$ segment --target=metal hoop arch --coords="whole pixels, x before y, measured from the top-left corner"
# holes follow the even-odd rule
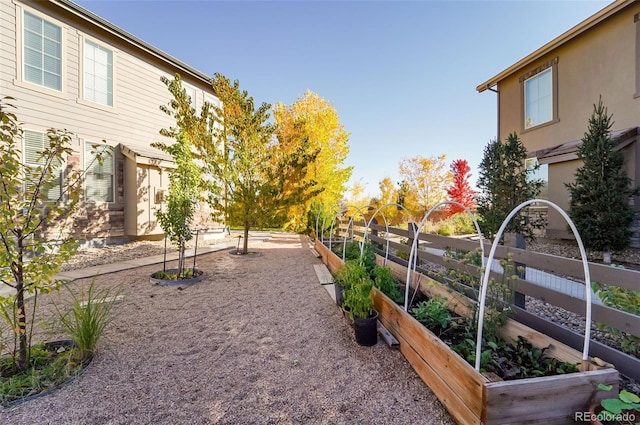
[[[503,222],[493,242],[487,262],[488,265],[492,263],[498,243],[508,224],[515,215],[523,208],[534,203],[543,203],[555,209],[565,220],[569,225],[578,244],[583,265],[585,282],[586,314],[586,319],[583,352],[583,360],[588,360],[591,326],[591,305],[592,301],[590,284],[591,280],[590,275],[586,252],[581,238],[573,222],[566,212],[552,202],[546,200],[534,199],[522,203],[513,209]],[[478,332],[476,344],[476,352],[475,367],[476,371],[480,371],[480,362],[485,303],[486,301],[486,295],[490,272],[484,273],[481,289],[478,323]]]
[[[405,290],[405,301],[404,308],[405,312],[408,311],[408,302],[409,286],[412,265],[414,274],[416,270],[416,265],[413,259],[414,251],[417,257],[418,238],[420,230],[424,225],[429,216],[440,206],[450,204],[462,207],[466,213],[470,215],[474,223],[474,225],[479,236],[479,240],[482,262],[482,271],[486,266],[484,251],[484,239],[478,223],[474,215],[470,209],[462,204],[456,201],[447,200],[439,203],[430,209],[421,221],[419,226],[416,230],[416,236],[414,239],[410,253],[409,262],[407,270],[407,284]],[[483,274],[481,271],[481,282],[483,279]]]
[[[354,213],[350,218],[345,234],[344,238],[343,247],[342,260],[345,261],[346,248],[347,236],[351,227],[351,240],[354,237],[353,232],[353,226],[354,218],[359,212],[363,217],[366,224],[366,220],[367,222],[365,215],[360,211],[365,208],[370,209],[376,208],[371,205],[367,205],[356,209]],[[364,241],[359,244],[362,256],[363,251]]]
[[[389,206],[393,206],[400,207],[407,215],[411,223],[415,223],[411,217],[409,212],[403,205],[396,203],[387,203],[376,210],[367,224],[364,235],[364,241],[366,241],[368,233],[369,228],[373,220],[379,212],[383,209]],[[389,226],[386,217],[383,213],[382,216],[385,222],[386,236],[386,247],[385,252],[384,265],[386,265],[388,260],[389,244],[388,233],[389,235]],[[361,249],[361,256],[363,253],[363,246]]]

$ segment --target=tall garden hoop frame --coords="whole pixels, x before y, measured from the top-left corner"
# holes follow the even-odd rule
[[[343,241],[343,245],[342,260],[345,261],[346,255],[346,248],[347,238],[349,234],[349,229],[351,229],[351,241],[354,237],[353,231],[354,223],[354,218],[359,212],[363,218],[365,223],[367,222],[366,217],[361,211],[361,210],[365,209],[369,210],[373,210],[375,207],[371,205],[367,205],[356,209],[356,211],[351,216],[346,229]],[[364,241],[359,244],[362,256],[363,251]],[[351,206],[347,206],[348,209]]]
[[[363,241],[367,241],[368,231],[372,223],[374,218],[385,208],[391,206],[396,206],[400,211],[400,209],[406,212],[408,218],[411,223],[415,224],[409,212],[403,205],[396,203],[387,203],[377,209],[371,217],[369,221],[366,225]],[[386,244],[384,261],[383,265],[386,265],[388,260],[389,246],[389,237],[388,239],[389,229],[388,222],[384,214],[381,214],[385,222],[385,230],[386,234],[385,236]],[[361,248],[361,255],[363,255],[364,247],[363,245]],[[415,230],[414,235],[415,237]]]
[[[423,227],[430,215],[440,207],[446,205],[456,205],[464,209],[467,214],[469,214],[473,221],[479,237],[479,243],[481,252],[482,264],[481,270],[483,271],[488,263],[485,262],[484,241],[483,236],[478,223],[472,211],[461,203],[454,201],[449,200],[438,203],[430,209],[421,221],[416,230],[416,235],[413,241],[410,253],[406,279],[407,284],[405,288],[405,298],[404,309],[406,313],[408,309],[411,272],[416,273],[417,261],[414,261],[414,253],[417,257],[418,242],[420,229]],[[480,279],[482,282],[484,276],[481,271]]]
[[[339,210],[335,212],[331,215],[332,219],[330,231],[329,236],[329,246],[331,250],[332,242],[331,240],[332,238],[333,229],[336,218],[341,214],[340,207],[341,206],[337,205],[338,209]],[[324,234],[327,216],[326,214],[323,214],[322,227],[322,232],[321,243],[325,244],[324,243]],[[329,209],[329,213],[333,212]]]
[[[319,239],[324,244],[324,232],[327,216],[325,213],[324,205],[322,205],[322,210],[318,211],[316,215],[315,229],[315,233],[316,239]],[[338,211],[332,214],[333,221],[342,213]],[[321,215],[322,217],[322,224],[321,233],[318,237],[319,231],[319,224]],[[333,223],[332,221],[332,225],[331,229],[333,229]],[[331,209],[327,212],[331,213]],[[337,205],[338,209],[339,209],[339,205]]]
[[[491,265],[499,242],[507,226],[513,217],[523,208],[534,203],[543,203],[555,209],[565,220],[569,225],[578,244],[584,269],[586,308],[586,318],[584,342],[582,359],[584,361],[588,360],[591,326],[591,281],[588,263],[585,249],[581,238],[573,222],[564,210],[552,202],[546,200],[534,199],[522,203],[513,209],[510,214],[506,217],[498,231],[493,242],[488,259],[486,264]],[[487,289],[490,275],[490,271],[485,271],[482,281],[481,288],[478,322],[478,331],[476,345],[476,352],[475,367],[476,371],[480,372],[481,349],[485,306]]]

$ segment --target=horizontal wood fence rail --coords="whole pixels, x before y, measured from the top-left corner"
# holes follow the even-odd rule
[[[582,261],[578,259],[572,259],[548,254],[529,251],[511,247],[498,246],[496,253],[496,258],[507,258],[508,254],[512,254],[514,262],[525,264],[530,267],[558,275],[573,277],[582,280],[584,279]],[[601,264],[589,262],[591,280],[611,285],[640,292],[640,272],[632,270],[617,268]],[[448,237],[438,235],[419,233],[419,240],[429,243],[430,247],[438,249],[456,249],[466,251],[473,251],[479,248],[479,242],[465,239]],[[409,231],[389,227],[389,233],[408,238]],[[370,230],[386,231],[384,226],[371,224]],[[484,248],[487,256],[491,248],[491,244],[485,241]],[[357,226],[365,226],[361,221]]]
[[[563,343],[577,350],[582,350],[584,338],[584,334],[579,334],[573,331],[527,311],[514,306],[514,318],[518,321]],[[609,363],[613,364],[618,371],[636,380],[640,380],[640,359],[634,357],[610,347],[597,341],[592,340],[590,346],[590,356],[605,359]]]
[[[582,261],[547,254],[531,252],[514,248],[500,246],[496,251],[496,258],[500,259],[505,258],[511,253],[515,262],[562,277],[570,277],[584,285],[584,274]],[[584,317],[586,308],[584,300],[554,289],[545,287],[525,279],[518,278],[512,280],[511,285],[517,291]],[[592,320],[640,337],[640,316],[592,302]],[[594,263],[588,263],[592,280],[609,285],[640,291],[640,272],[612,267]],[[429,247],[440,249],[454,249],[466,251],[474,251],[479,248],[479,241],[468,240],[420,233],[419,240],[429,243]],[[481,269],[473,265],[421,250],[417,253],[419,259],[448,268],[452,268],[479,278]],[[391,241],[373,234],[372,230],[386,232],[385,226],[371,224],[367,238],[386,247],[387,241],[391,251],[399,250],[408,253],[411,246]],[[362,239],[364,233],[364,222],[356,222],[350,233]],[[389,228],[389,233],[406,238],[413,237],[413,233],[403,229]],[[503,278],[501,273],[491,271],[491,277],[497,281]],[[343,234],[335,242],[343,241],[346,222],[338,230]],[[485,243],[485,255],[488,255],[491,245]]]

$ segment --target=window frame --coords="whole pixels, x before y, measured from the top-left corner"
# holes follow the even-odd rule
[[[530,131],[549,125],[553,124],[559,121],[558,112],[558,58],[553,59],[519,78],[521,93],[521,134]],[[551,107],[552,111],[550,120],[546,121],[527,127],[526,123],[527,119],[526,114],[527,103],[526,96],[526,86],[528,82],[535,78],[547,72],[551,72]]]
[[[16,49],[18,57],[17,77],[13,82],[19,86],[37,90],[41,92],[63,98],[66,91],[65,77],[66,63],[65,53],[66,49],[65,43],[66,33],[66,27],[60,22],[35,10],[29,8],[17,7],[16,34]],[[26,27],[25,20],[26,22],[25,14],[31,15],[60,29],[60,76],[60,89],[55,89],[39,83],[30,81],[26,79],[25,67],[27,67],[25,53],[26,46],[25,37]]]
[[[116,95],[115,91],[116,81],[116,68],[117,50],[110,46],[99,41],[83,35],[80,38],[80,61],[79,95],[78,102],[87,105],[95,107],[109,111],[113,111],[116,105]],[[94,48],[106,50],[111,53],[111,104],[103,103],[96,100],[88,99],[85,91],[85,87],[87,70],[85,67],[85,56],[87,49],[87,44],[93,45]]]
[[[85,140],[82,142],[83,152],[83,168],[85,175],[84,174],[83,191],[83,199],[85,203],[102,204],[110,204],[115,203],[115,194],[116,170],[115,157],[116,151],[114,147],[106,144],[89,140]],[[99,173],[92,173],[89,168],[94,166],[93,162],[96,158],[90,155],[90,151],[95,146],[103,146],[111,151],[110,160],[111,162],[111,189],[110,200],[103,200],[89,199],[89,194],[87,189],[87,185],[90,175],[97,174],[108,174],[103,172]],[[109,159],[105,158],[105,161]]]
[[[640,98],[640,13],[634,14],[635,32],[635,91],[634,98]]]
[[[190,98],[190,104],[193,109],[197,112],[198,112],[198,106],[197,97],[198,91],[196,87],[183,81],[182,82],[182,87],[186,92],[186,93]],[[194,96],[192,96],[190,92],[192,92]]]
[[[539,198],[547,200],[549,199],[548,191],[549,185],[549,164],[540,162],[537,156],[533,156],[525,158],[525,168],[527,171],[527,181],[531,181],[535,179],[541,179],[545,184],[539,196]],[[539,167],[533,174],[529,171],[533,171],[535,167]],[[545,171],[539,172],[541,168]]]
[[[22,162],[26,167],[35,167],[43,165],[43,164],[36,162],[30,162],[27,160],[28,156],[27,151],[28,148],[27,143],[27,133],[37,134],[41,136],[42,140],[42,150],[33,152],[32,155],[34,156],[46,148],[45,144],[49,141],[46,131],[42,131],[30,129],[23,129],[22,146],[21,156]],[[58,194],[53,197],[47,197],[47,201],[55,201],[59,199],[63,189],[62,182],[63,184],[64,168],[64,162],[59,165],[59,173],[57,178],[58,182]],[[26,181],[23,185],[23,189],[26,193],[29,189],[26,187]]]

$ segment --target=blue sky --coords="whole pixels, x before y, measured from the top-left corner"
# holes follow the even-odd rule
[[[475,184],[484,146],[496,136],[496,95],[491,92],[477,93],[475,87],[604,7],[609,1],[564,0],[548,1],[262,1],[75,0],[78,4],[180,60],[209,75],[218,72],[236,80],[259,102],[291,104],[309,89],[333,103],[350,137],[347,165],[355,166],[351,182],[360,181],[372,197],[378,193],[378,182],[387,176],[398,182],[398,163],[403,158],[447,154],[447,164],[456,159],[467,159],[472,167],[471,182]]]

